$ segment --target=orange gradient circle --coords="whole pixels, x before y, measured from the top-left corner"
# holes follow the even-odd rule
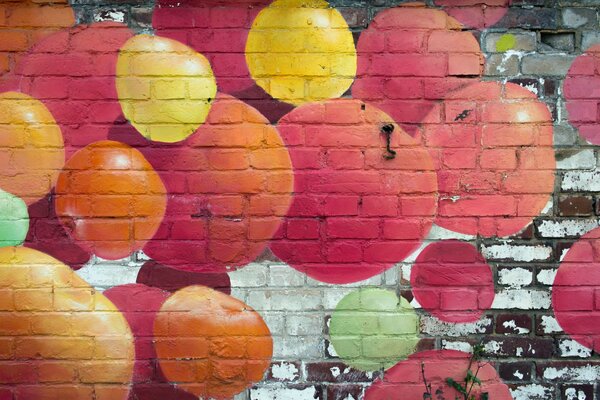
[[[56,213],[73,238],[81,245],[98,256],[107,259],[117,259],[125,257],[138,250],[154,235],[160,224],[166,208],[166,190],[159,176],[139,151],[124,144],[112,141],[100,141],[79,150],[66,164],[59,177],[56,188]]]
[[[260,315],[246,304],[230,296],[203,286],[191,286],[178,291],[166,300],[156,317],[154,325],[155,347],[159,365],[166,378],[182,389],[203,398],[227,399],[240,392],[254,382],[260,381],[271,360],[273,343],[269,329]]]
[[[65,159],[63,138],[61,131],[52,115],[42,102],[25,94],[14,92],[0,93],[0,188],[22,198],[27,204],[31,204],[45,196],[55,184]]]
[[[35,250],[22,247],[6,247],[0,249],[0,366],[0,387],[12,392],[15,399],[80,399],[127,400],[129,392],[129,384],[133,375],[134,350],[133,337],[126,319],[108,299],[75,274],[70,268],[54,258]]]

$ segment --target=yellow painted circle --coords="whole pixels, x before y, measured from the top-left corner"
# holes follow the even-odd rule
[[[342,15],[323,0],[276,0],[258,14],[249,33],[246,48],[246,60],[250,71],[257,84],[273,97],[285,102],[297,105],[308,102],[340,97],[351,85],[356,74],[357,60],[355,47],[352,34]]]
[[[153,141],[166,142],[177,142],[185,139],[195,131],[205,121],[217,91],[216,81],[209,62],[206,58],[189,47],[177,41],[161,37],[143,34],[135,36],[126,42],[120,51],[117,63],[116,87],[119,99],[124,115],[143,136]]]

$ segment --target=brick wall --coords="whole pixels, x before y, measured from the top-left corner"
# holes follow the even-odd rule
[[[482,382],[473,386],[477,400],[532,399],[600,399],[600,275],[596,258],[600,244],[600,185],[596,145],[600,144],[600,2],[593,0],[429,0],[425,3],[384,0],[31,0],[0,0],[0,400],[47,399],[183,399],[312,400],[452,399],[460,395],[445,379],[463,380],[469,367]],[[473,351],[482,358],[469,363]]]

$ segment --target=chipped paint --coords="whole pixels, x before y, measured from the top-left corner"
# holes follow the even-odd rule
[[[545,261],[551,257],[552,253],[552,249],[550,246],[536,245],[512,245],[505,242],[504,244],[500,245],[482,246],[482,255],[487,259],[508,259],[520,262]]]
[[[564,339],[559,341],[558,345],[560,352],[561,357],[577,357],[584,358],[591,357],[592,351],[588,348],[582,345],[576,341],[571,339]]]
[[[421,319],[421,329],[423,333],[435,336],[449,336],[453,337],[460,336],[466,336],[472,334],[479,334],[486,333],[488,327],[492,326],[493,320],[489,317],[485,316],[478,321],[471,323],[452,323],[444,322],[432,316],[423,316]]]
[[[530,330],[529,329],[517,326],[516,321],[514,320],[507,320],[509,321],[505,321],[501,324],[506,328],[511,328],[517,331],[518,334],[525,334],[530,332]]]
[[[549,334],[554,333],[558,333],[563,332],[562,328],[561,328],[556,319],[552,316],[542,316],[541,319],[541,325],[544,333]]]
[[[531,284],[533,280],[533,274],[531,270],[523,268],[506,268],[498,271],[498,283],[502,285],[507,285],[513,288],[517,288]]]
[[[524,310],[543,309],[549,309],[551,304],[551,296],[550,291],[517,289],[509,289],[498,292],[491,307],[493,309],[520,309]]]
[[[299,375],[299,371],[295,364],[291,363],[282,362],[280,363],[274,363],[271,368],[272,377],[278,380],[291,381],[295,380]]]

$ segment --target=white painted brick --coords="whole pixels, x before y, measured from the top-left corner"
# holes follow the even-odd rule
[[[325,323],[325,314],[298,314],[296,315],[286,315],[286,332],[291,336],[314,335],[322,335]]]
[[[553,398],[553,389],[537,384],[531,384],[529,385],[518,386],[515,388],[510,390],[513,400],[537,400]]]
[[[586,233],[599,226],[599,220],[566,219],[564,220],[545,220],[538,224],[538,231],[541,237],[548,238],[578,237]]]
[[[551,302],[551,295],[549,291],[536,290],[514,289],[508,289],[497,292],[491,307],[493,309],[520,309],[524,310],[539,309],[549,309]]]
[[[445,322],[431,316],[422,316],[420,323],[422,332],[429,335],[436,336],[449,336],[454,337],[485,333],[488,327],[492,326],[493,322],[492,317],[484,316],[478,321],[471,323],[453,323]]]
[[[271,291],[271,310],[277,310],[296,311],[300,310],[304,311],[319,310],[322,308],[322,299],[323,295],[321,290],[317,289],[300,288],[298,289],[274,290]]]
[[[600,379],[600,365],[592,365],[588,364],[578,367],[571,367],[557,368],[551,367],[544,369],[543,378],[547,380],[562,380],[569,381],[567,380],[593,382]]]
[[[554,316],[549,316],[543,315],[545,316],[541,316],[541,325],[542,329],[545,334],[559,333],[563,332],[562,328],[561,328]]]
[[[281,336],[285,334],[285,314],[280,312],[261,312],[260,314],[267,325],[272,335],[277,336]]]
[[[126,260],[124,264],[115,263],[102,261],[93,260],[75,272],[90,285],[99,290],[106,290],[115,286],[136,283],[137,277],[141,266],[133,264],[129,266]],[[123,263],[123,259],[119,262]]]
[[[313,287],[336,287],[340,286],[349,287],[377,286],[381,286],[383,274],[378,274],[365,280],[342,285],[340,284],[332,284],[318,281],[307,276],[307,285]]]
[[[562,357],[575,357],[586,358],[591,357],[592,350],[571,339],[562,339],[558,341],[558,345],[559,355]]]
[[[556,269],[543,269],[538,272],[537,277],[536,277],[538,282],[545,285],[552,285],[554,281],[557,271]]]
[[[552,256],[552,247],[543,245],[515,245],[504,243],[506,244],[496,245],[482,246],[482,254],[486,259],[499,260],[504,260],[502,259],[511,260],[517,262],[546,261]]]
[[[294,363],[290,363],[284,361],[280,362],[273,362],[271,366],[271,373],[274,379],[281,381],[286,381],[290,382],[295,381],[300,377],[300,372],[298,368]]]
[[[451,341],[444,339],[442,339],[441,344],[442,349],[454,350],[466,352],[470,353],[473,349],[472,345],[470,343],[461,341]]]
[[[498,271],[498,283],[502,285],[507,285],[514,288],[525,286],[531,284],[533,280],[533,272],[528,269],[517,267],[519,268],[503,268]]]
[[[270,266],[269,271],[269,286],[298,287],[303,287],[306,283],[306,275],[296,270],[285,264],[276,264]]]
[[[596,159],[594,153],[594,151],[590,149],[586,149],[578,152],[574,154],[568,156],[562,159],[557,159],[556,165],[557,169],[562,170],[588,170],[593,169],[596,165]]]
[[[232,287],[263,287],[266,285],[267,281],[268,266],[264,264],[255,263],[251,263],[235,271],[229,273]]]
[[[592,171],[568,171],[564,173],[562,180],[561,187],[563,190],[570,191],[595,192],[600,191],[600,171],[596,170]]]
[[[328,288],[324,290],[323,302],[323,306],[324,310],[334,310],[341,299],[356,289],[350,288]]]
[[[263,386],[250,389],[250,400],[313,400],[317,398],[317,391],[315,387],[297,388],[286,388],[278,386]]]
[[[292,359],[297,360],[300,354],[303,359],[323,357],[323,341],[320,335],[312,335],[310,336],[278,337],[274,339],[273,358]]]
[[[256,289],[249,292],[247,296],[247,300],[246,303],[257,311],[271,310],[272,299],[272,295],[271,290],[260,289]]]

